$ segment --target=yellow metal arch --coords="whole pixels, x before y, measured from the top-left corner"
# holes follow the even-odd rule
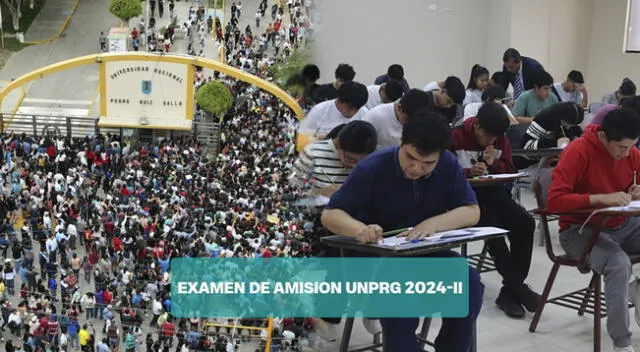
[[[58,72],[80,66],[95,64],[101,65],[106,62],[119,61],[147,61],[177,63],[189,65],[191,73],[194,66],[198,66],[221,72],[227,75],[256,86],[272,94],[282,100],[286,105],[290,107],[300,120],[304,119],[304,113],[295,99],[276,85],[260,78],[225,64],[206,58],[172,54],[158,54],[143,52],[127,52],[123,53],[110,53],[94,54],[70,59],[49,65],[23,75],[7,84],[0,92],[0,112],[5,98],[14,90],[36,79]],[[104,99],[106,79],[104,70],[100,66],[100,92],[101,96],[100,107],[101,115],[106,111],[106,99]]]

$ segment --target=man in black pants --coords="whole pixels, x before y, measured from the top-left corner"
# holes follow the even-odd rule
[[[532,256],[535,221],[527,211],[513,200],[507,187],[503,185],[480,188],[475,190],[481,211],[481,218],[478,226],[494,226],[509,230],[509,247],[503,238],[487,241],[488,249],[494,260],[497,269],[503,278],[503,286],[496,301],[497,306],[511,317],[524,317],[524,309],[535,313],[540,296],[524,283],[528,275]],[[510,145],[505,135],[509,122],[506,110],[499,103],[487,102],[479,110],[476,117],[471,117],[464,121],[463,125],[453,130],[451,151],[455,153],[468,178],[476,177],[488,174],[499,174],[515,172]]]

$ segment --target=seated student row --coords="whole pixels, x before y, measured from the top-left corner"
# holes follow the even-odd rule
[[[336,159],[341,160],[346,169],[354,172],[362,167],[367,177],[350,175],[344,182],[351,190],[335,187],[332,194],[343,192],[345,195],[333,196],[323,216],[323,222],[331,232],[357,237],[365,242],[378,240],[381,231],[399,227],[419,224],[415,214],[406,217],[394,212],[399,218],[390,221],[402,222],[392,226],[377,220],[382,226],[365,225],[367,220],[376,219],[379,214],[376,210],[375,216],[351,221],[344,217],[344,211],[348,214],[358,214],[354,211],[363,200],[354,198],[366,198],[373,197],[375,203],[389,197],[401,197],[404,192],[403,181],[397,179],[398,187],[392,187],[396,195],[392,195],[385,191],[380,195],[373,195],[363,187],[379,188],[375,180],[392,176],[381,176],[390,172],[399,175],[392,170],[399,168],[403,179],[409,181],[432,179],[433,183],[442,178],[436,176],[441,165],[452,158],[454,154],[444,151],[425,153],[429,155],[436,153],[438,157],[430,160],[418,151],[425,147],[415,147],[416,143],[427,143],[422,140],[428,137],[432,143],[435,139],[433,134],[442,118],[430,112],[419,110],[408,117],[404,128],[400,147],[385,148],[366,157],[376,143],[371,127],[365,122],[353,122],[349,124],[359,124],[362,130],[367,130],[366,146],[357,148],[350,156],[351,164],[337,151]],[[479,223],[483,225],[501,226],[513,231],[509,237],[511,243],[510,254],[503,240],[493,245],[488,243],[493,254],[503,250],[503,258],[510,263],[511,267],[505,269],[500,263],[500,259],[495,261],[504,280],[504,286],[496,303],[500,306],[504,300],[505,292],[509,293],[511,303],[519,304],[532,312],[537,305],[537,295],[523,284],[529,269],[532,246],[529,234],[533,232],[533,222],[517,204],[510,204],[500,209],[514,209],[514,215],[495,218],[490,214],[497,214],[492,206],[510,201],[509,197],[504,195],[505,190],[498,187],[491,191],[483,189],[481,193],[476,190],[475,197],[479,205]],[[448,149],[458,156],[457,167],[461,176],[471,177],[482,174],[486,171],[499,173],[513,171],[513,163],[509,160],[510,149],[504,133],[509,124],[505,110],[498,103],[487,103],[480,110],[477,117],[465,121],[464,125],[453,130],[446,144]],[[627,146],[637,143],[640,132],[640,115],[634,110],[622,108],[613,111],[607,117],[603,126],[593,125],[588,128],[586,135],[575,142],[579,145],[586,143],[600,143],[605,154],[600,153],[598,158],[611,158],[603,168],[593,163],[579,164],[591,157],[580,156],[561,158],[558,171],[562,175],[570,169],[584,169],[585,173],[607,172],[613,168],[617,170],[624,169],[624,178],[632,179],[633,171],[640,171],[640,153],[637,149]],[[640,308],[640,284],[635,279],[631,283],[631,288],[614,284],[619,281],[628,282],[631,274],[629,269],[622,270],[617,261],[609,261],[604,264],[597,264],[595,255],[592,269],[602,271],[605,278],[605,297],[611,309],[622,310],[617,315],[609,315],[608,327],[617,351],[633,351],[629,345],[628,318],[626,311],[626,303],[617,308],[617,297],[626,297],[626,292],[630,292],[632,299],[639,302],[636,306]],[[566,185],[573,185],[572,181],[564,185],[554,173],[554,184],[550,193],[550,206],[561,212],[582,207],[622,205],[632,199],[640,199],[640,188],[624,190],[624,188],[608,195],[593,196],[589,203],[574,204],[555,201],[556,195],[552,192],[571,193]],[[571,230],[566,223],[580,225],[585,219],[561,218],[561,243],[571,256],[579,255],[584,243],[572,243],[564,232]],[[405,332],[415,328],[418,324],[409,319],[395,321],[383,320],[383,325],[392,324],[396,329],[394,337],[389,337],[402,345],[411,344],[398,336],[408,337]],[[583,188],[587,187],[587,194],[603,193],[600,188],[616,188],[620,182],[606,186],[596,186],[599,180],[593,184],[576,183],[576,192],[584,194]],[[423,236],[455,226],[469,226],[474,224],[449,224],[437,229],[428,228],[420,233],[409,234],[409,236]],[[443,336],[440,342],[445,347],[450,342],[446,337],[451,326],[444,324],[439,336]],[[509,282],[515,282],[521,293],[528,289],[527,295],[518,295],[518,289],[514,290],[509,289]],[[472,160],[481,155],[486,164],[478,167]],[[377,164],[373,160],[389,158],[391,165]],[[567,148],[566,155],[572,155],[577,152],[572,143]],[[612,282],[613,277],[606,272],[614,272],[625,277]],[[374,167],[377,171],[369,175],[371,171],[361,164]],[[305,152],[313,149],[315,144],[325,142],[320,141],[306,147]],[[456,179],[450,174],[442,172],[454,183]],[[434,198],[424,199],[431,208]],[[570,177],[578,177],[579,172],[572,171]],[[431,128],[431,136],[421,129]],[[354,162],[363,157],[353,171]],[[580,154],[594,148],[590,147],[585,151],[581,146]],[[462,329],[459,334],[464,337],[467,331]],[[629,165],[628,159],[639,165]],[[474,312],[467,319],[475,319]],[[366,193],[356,196],[355,191]],[[464,350],[453,347],[450,351]],[[626,245],[620,242],[622,246],[621,254]],[[440,131],[447,131],[446,127],[441,127]],[[472,302],[472,306],[478,305],[477,301]],[[501,307],[508,315],[510,311]],[[389,199],[387,203],[397,204]],[[472,278],[471,285],[477,282]],[[454,205],[448,209],[457,209]],[[312,164],[317,165],[318,159]],[[444,185],[444,189],[451,189]],[[636,231],[631,231],[627,236]]]

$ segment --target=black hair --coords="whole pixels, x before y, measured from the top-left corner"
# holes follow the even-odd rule
[[[633,81],[632,82],[629,78],[625,78],[622,83],[619,89],[620,94],[626,96],[631,96],[636,95],[636,86]]]
[[[352,81],[355,77],[356,73],[351,65],[347,64],[339,64],[335,71],[335,77],[336,79],[340,79],[345,82]]]
[[[584,84],[584,79],[583,75],[580,71],[574,70],[573,70],[568,74],[567,78],[571,81],[575,83],[582,84]]]
[[[446,78],[445,83],[443,88],[448,96],[453,100],[455,104],[461,104],[464,100],[466,93],[464,86],[459,78],[454,76],[450,76]]]
[[[549,86],[553,84],[554,82],[553,78],[547,71],[543,70],[537,70],[533,75],[532,82],[534,87],[538,87],[539,88],[543,86]]]
[[[584,110],[581,105],[574,102],[561,102],[548,107],[542,110],[536,114],[536,118],[537,117],[548,115],[553,115],[549,118],[551,119],[564,121],[572,125],[579,125],[584,119]]]
[[[324,140],[327,140],[337,138],[338,136],[342,130],[347,124],[340,124],[332,129],[324,138]]]
[[[377,134],[374,126],[368,122],[360,120],[356,120],[344,125],[337,137],[340,149],[348,152],[362,155],[363,154],[369,154],[375,151],[377,146]]]
[[[366,87],[358,82],[349,81],[342,84],[338,90],[338,100],[343,103],[350,105],[355,109],[359,109],[365,105],[368,99],[368,92]]]
[[[393,102],[401,98],[404,92],[403,86],[401,82],[397,80],[393,79],[389,79],[385,84],[384,87],[385,94],[390,101]]]
[[[419,89],[410,89],[407,93],[403,95],[399,102],[400,105],[404,113],[410,115],[422,109],[425,109],[429,107],[428,94],[424,91]]]
[[[494,101],[498,99],[504,99],[506,96],[506,91],[500,86],[496,84],[489,84],[483,92],[481,96],[481,100],[484,102],[490,101]]]
[[[626,108],[620,108],[610,111],[604,118],[601,127],[606,136],[608,141],[620,141],[624,139],[637,139],[640,135],[640,114],[634,110]]]
[[[394,64],[389,66],[387,72],[387,76],[391,79],[400,80],[398,81],[403,81],[404,77],[404,70],[402,66],[398,64]]]
[[[506,63],[511,61],[520,62],[521,60],[521,56],[517,49],[511,48],[509,48],[504,52],[503,57],[503,63]]]
[[[507,112],[502,104],[490,101],[483,104],[478,111],[476,117],[478,121],[479,127],[483,129],[488,134],[495,137],[504,135],[509,127],[510,123]]]
[[[502,82],[504,75],[502,71],[495,71],[491,76],[491,80],[496,84],[500,84],[500,82]]]
[[[477,78],[483,75],[489,75],[489,71],[484,67],[478,64],[475,64],[472,68],[469,82],[467,86],[467,89],[477,89],[476,82],[475,82]]]
[[[302,70],[302,74],[308,81],[313,82],[317,81],[320,77],[320,71],[317,65],[309,64],[305,66],[304,66]]]
[[[422,155],[427,155],[433,153],[438,153],[443,151],[449,149],[451,142],[451,132],[448,121],[444,116],[428,110],[424,109],[410,115],[408,121],[403,127],[401,141],[401,145],[412,145]]]
[[[619,105],[622,107],[634,110],[639,113],[640,113],[640,96],[632,96],[634,97],[629,97],[621,100]]]

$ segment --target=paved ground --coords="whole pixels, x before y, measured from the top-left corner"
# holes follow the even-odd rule
[[[25,34],[25,42],[35,42],[48,39],[57,34],[63,24],[71,13],[76,1],[77,0],[48,0],[44,8],[40,11],[33,24]]]

